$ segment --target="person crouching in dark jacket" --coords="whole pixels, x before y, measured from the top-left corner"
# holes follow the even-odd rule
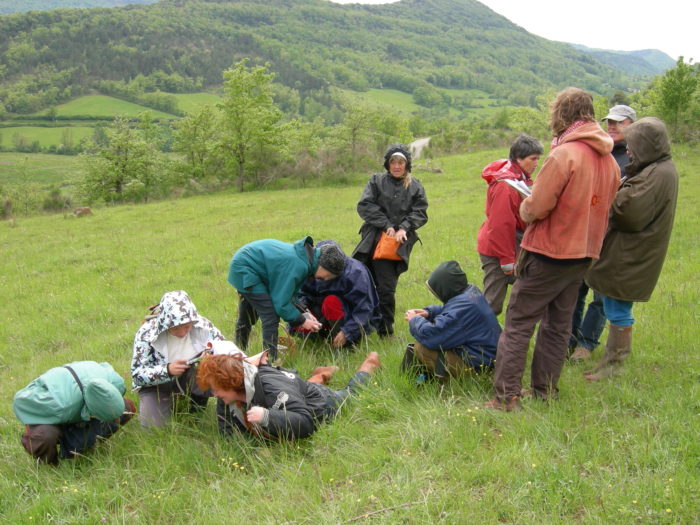
[[[445,304],[427,306],[423,309],[411,309],[406,312],[405,317],[409,324],[410,333],[417,340],[407,348],[402,367],[406,371],[416,365],[426,368],[438,377],[457,376],[468,370],[479,372],[485,369],[492,369],[496,355],[496,351],[501,330],[495,315],[480,290],[474,285],[470,285],[458,262],[451,260],[440,264],[431,275],[426,283],[431,292]]]
[[[336,279],[325,280],[312,277],[306,280],[301,289],[297,303],[302,309],[309,310],[322,325],[321,330],[310,335],[329,339],[335,348],[351,347],[356,345],[364,335],[370,334],[379,323],[379,300],[373,279],[367,267],[360,262],[343,254],[345,261],[343,272]],[[342,251],[335,241],[326,240],[318,243],[318,248],[328,245],[335,245],[342,255]],[[299,329],[291,329],[298,333],[305,333]]]
[[[338,367],[323,367],[315,369],[313,375],[308,381],[302,380],[296,372],[268,365],[265,353],[259,355],[254,359],[245,359],[241,354],[209,356],[200,363],[197,379],[199,386],[208,389],[223,403],[217,403],[217,417],[220,433],[230,435],[234,429],[245,430],[257,436],[272,439],[296,439],[308,437],[316,430],[319,424],[333,417],[348,396],[355,393],[360,386],[368,382],[371,374],[380,366],[379,355],[371,351],[344,389],[335,391],[324,386]]]

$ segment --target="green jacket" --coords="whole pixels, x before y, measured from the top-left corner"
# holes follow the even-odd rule
[[[124,411],[124,403],[125,383],[121,376],[117,374],[109,363],[98,363],[94,361],[81,361],[68,364],[75,372],[83,386],[83,391],[69,370],[64,366],[53,368],[44,373],[15,394],[12,408],[20,421],[27,425],[77,423],[94,417],[103,421],[111,421],[119,417]]]
[[[277,314],[287,322],[300,324],[299,320],[303,321],[303,317],[292,302],[306,279],[314,275],[318,267],[320,250],[313,247],[313,238],[307,237],[292,244],[272,239],[258,240],[245,245],[236,252],[231,260],[228,278],[228,282],[240,292],[250,294],[266,294],[270,296]]]

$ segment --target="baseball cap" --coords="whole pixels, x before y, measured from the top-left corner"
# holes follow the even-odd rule
[[[604,121],[607,120],[611,120],[619,122],[629,119],[634,123],[637,119],[636,111],[630,107],[626,105],[617,105],[612,107],[609,111],[607,116],[600,120]]]

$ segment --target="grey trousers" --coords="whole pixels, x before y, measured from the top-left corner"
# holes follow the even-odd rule
[[[139,421],[143,427],[162,427],[169,421],[175,406],[175,399],[179,396],[184,396],[188,398],[190,412],[206,407],[208,399],[211,395],[210,391],[202,391],[196,384],[196,367],[192,366],[183,374],[166,383],[141,388],[138,392],[140,402],[139,409]]]

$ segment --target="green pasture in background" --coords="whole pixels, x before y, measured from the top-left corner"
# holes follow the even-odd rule
[[[79,156],[56,155],[37,153],[0,152],[0,184],[18,185],[29,183],[60,185],[66,183],[76,183],[82,175],[83,168]]]
[[[25,143],[31,144],[37,141],[42,148],[46,148],[53,146],[65,145],[75,147],[79,144],[82,139],[92,137],[94,128],[89,126],[74,126],[52,127],[26,126],[18,126],[16,127],[10,127],[0,128],[0,136],[2,136],[2,144],[6,147],[11,147],[14,143],[16,135],[22,138]]]
[[[186,113],[194,113],[200,109],[203,105],[214,105],[222,101],[221,96],[211,93],[201,92],[203,93],[179,94],[172,94],[171,96],[175,97],[179,109]]]
[[[144,106],[109,96],[99,95],[88,95],[77,98],[66,103],[55,106],[57,116],[69,118],[79,116],[84,117],[88,116],[97,119],[111,119],[118,115],[131,118],[136,117],[140,114],[146,111],[152,111],[152,118],[161,119],[172,119],[177,118],[173,115],[155,110]],[[47,114],[46,110],[41,114]]]
[[[315,365],[336,363],[342,368],[330,385],[340,389],[369,350],[379,351],[384,366],[358,398],[350,400],[336,419],[307,440],[295,443],[267,443],[240,436],[228,441],[217,435],[212,401],[204,415],[181,415],[165,430],[145,431],[134,421],[87,456],[52,468],[35,465],[18,443],[22,427],[10,409],[13,394],[47,369],[78,359],[108,360],[128,383],[133,336],[149,307],[169,290],[186,289],[201,313],[231,338],[237,311],[236,293],[226,281],[230,256],[245,242],[270,237],[292,242],[310,234],[315,240],[336,239],[349,254],[357,242],[360,221],[355,208],[368,174],[350,176],[351,185],[331,188],[222,194],[154,203],[94,209],[94,215],[78,219],[53,214],[0,223],[0,340],[3,346],[0,358],[0,523],[132,524],[315,523],[512,523],[697,524],[700,506],[700,336],[698,310],[700,153],[680,148],[673,151],[682,177],[675,228],[665,268],[651,302],[635,305],[636,322],[632,353],[620,378],[592,385],[582,379],[583,366],[566,365],[561,378],[559,402],[525,401],[521,413],[485,411],[480,404],[490,397],[492,375],[470,377],[448,383],[417,386],[397,370],[409,337],[401,312],[436,302],[423,283],[440,261],[454,258],[462,264],[470,281],[481,285],[482,276],[475,248],[477,231],[482,221],[486,186],[479,174],[485,163],[507,155],[506,149],[433,159],[444,173],[414,172],[425,186],[429,202],[429,223],[421,229],[408,272],[401,276],[397,293],[397,335],[389,341],[370,336],[356,352],[335,354],[327,348],[307,344],[284,362],[307,376]],[[260,341],[259,325],[251,339],[253,353]]]

